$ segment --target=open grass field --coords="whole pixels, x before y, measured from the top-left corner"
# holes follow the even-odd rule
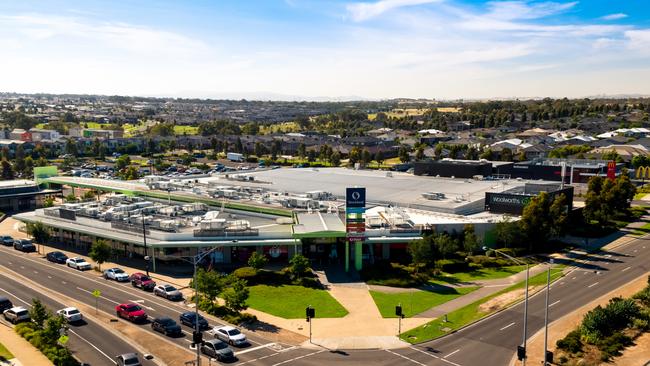
[[[13,359],[14,357],[14,356],[6,347],[1,344],[0,345],[0,361],[4,359],[5,360]]]
[[[249,306],[254,309],[287,319],[296,319],[305,317],[305,308],[310,305],[315,309],[317,318],[338,318],[347,315],[348,311],[344,308],[328,293],[324,290],[315,289],[289,285],[277,286],[258,285],[249,287],[250,291],[249,298],[247,302]]]
[[[484,305],[489,301],[509,293],[523,289],[525,285],[523,281],[498,292],[447,314],[447,323],[441,319],[437,319],[426,324],[409,330],[401,335],[401,339],[413,344],[435,339],[476,321],[496,311],[486,311]],[[529,287],[541,286],[546,283],[547,272],[545,272],[529,278]],[[553,282],[561,277],[564,266],[558,266],[551,270],[551,282]],[[503,304],[503,306],[514,303],[521,298],[518,296],[511,299],[508,304]]]
[[[494,268],[485,268],[469,272],[455,273],[444,273],[440,276],[438,276],[432,281],[435,283],[446,283],[471,282],[479,280],[499,279],[507,277],[525,270],[525,265],[514,265],[512,266]]]
[[[478,289],[480,287],[468,287],[454,288],[448,287],[438,292],[424,291],[414,291],[394,293],[386,293],[378,291],[369,291],[383,318],[395,318],[395,306],[401,304],[405,316],[410,317],[416,315],[434,307]]]
[[[264,135],[268,134],[277,133],[281,133],[300,132],[300,126],[295,122],[284,122],[282,123],[277,123],[269,125],[260,125],[260,134]]]
[[[198,133],[198,126],[180,125],[175,125],[174,128],[174,134],[177,135],[197,135]]]

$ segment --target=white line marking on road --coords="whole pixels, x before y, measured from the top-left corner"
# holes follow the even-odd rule
[[[435,355],[424,351],[417,348],[411,346],[410,349],[414,350],[429,356],[433,358],[438,359],[446,363],[450,364],[454,366],[460,366],[460,365],[454,362],[439,357]]]
[[[446,358],[451,356],[456,353],[460,351],[460,349],[458,349],[450,353],[443,357],[443,358],[447,359]]]
[[[565,284],[565,282],[560,282],[559,285],[561,285]]]
[[[38,271],[34,270],[33,272],[36,274],[38,274]]]
[[[13,264],[10,260],[8,263],[9,265],[13,265]],[[645,248],[645,247],[644,246],[644,248]]]
[[[427,366],[426,365],[410,358],[400,354],[387,349],[385,351],[392,354],[407,360],[419,365],[423,366]]]
[[[146,300],[128,300],[135,303],[137,303],[143,307],[151,311],[155,311],[155,309],[148,306],[144,305],[144,301]]]
[[[26,268],[25,267],[21,265],[20,268],[22,269]]]
[[[592,284],[587,287],[589,288],[593,287],[599,284],[599,282],[596,282]]]
[[[109,299],[103,296],[101,296],[98,298],[104,299],[117,305],[120,305],[120,303],[116,301]],[[79,287],[75,287],[79,290],[87,293],[92,295],[92,292]]]
[[[68,330],[68,331],[75,335],[96,350],[101,354],[107,358],[112,362],[114,363],[113,358],[109,356],[97,347],[92,343],[87,340],[83,337],[81,336],[73,330],[71,329]]]
[[[287,360],[274,364],[273,365],[273,366],[277,366],[288,363],[294,361],[311,356],[317,354],[324,352],[326,350],[321,350],[312,353],[296,357],[292,359]]]
[[[65,285],[66,284],[68,283],[65,281],[61,281],[61,283]]]
[[[21,302],[28,306],[30,306],[32,305],[14,294],[2,288],[0,288],[0,291],[2,291],[14,297]]]
[[[636,249],[632,252],[637,253],[639,251]]]
[[[239,352],[234,352],[235,356],[243,354],[260,349],[269,347],[275,345],[276,343],[272,342],[274,343],[270,343],[255,347],[244,350]]]
[[[621,271],[624,272],[630,269],[632,267],[629,266],[625,268]]]
[[[551,307],[559,303],[561,300],[558,300],[549,305],[549,307]]]
[[[52,277],[48,275],[48,277],[47,275],[48,279],[52,279]]]
[[[501,331],[502,331],[514,325],[516,323],[514,322],[511,323],[499,329]]]
[[[573,276],[575,277],[572,277],[572,280],[574,280],[578,277]]]
[[[587,271],[583,272],[583,275],[586,275],[590,272],[585,272]]]

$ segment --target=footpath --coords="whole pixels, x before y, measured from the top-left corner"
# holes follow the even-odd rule
[[[0,342],[17,358],[5,361],[0,360],[0,366],[10,365],[17,366],[29,366],[34,365],[51,366],[53,365],[42,353],[14,331],[12,327],[3,322],[0,322]]]

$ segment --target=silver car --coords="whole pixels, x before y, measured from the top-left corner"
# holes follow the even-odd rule
[[[173,286],[168,284],[162,284],[154,287],[153,291],[155,295],[163,297],[169,300],[179,300],[183,299],[182,293]]]

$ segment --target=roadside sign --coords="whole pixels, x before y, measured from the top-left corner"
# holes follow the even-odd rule
[[[66,345],[69,340],[69,336],[65,335],[61,335],[58,339],[58,342],[62,345]]]
[[[363,208],[366,204],[366,188],[346,188],[346,208],[349,207]]]
[[[346,207],[346,214],[361,214],[365,213],[366,210],[365,207]]]
[[[99,290],[95,289],[92,293],[93,296],[97,298],[101,296],[101,292]]]
[[[346,239],[350,242],[362,242],[366,239],[362,236],[351,236]]]

